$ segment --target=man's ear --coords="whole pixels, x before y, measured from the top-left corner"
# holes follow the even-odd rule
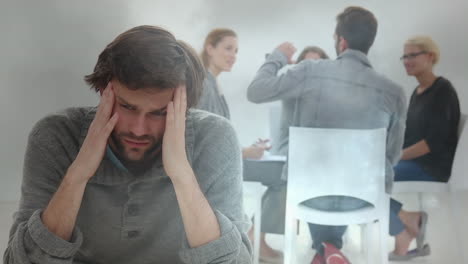
[[[348,49],[348,43],[346,39],[345,39],[341,36],[339,37],[340,39],[339,43],[341,52],[346,51],[344,50]]]

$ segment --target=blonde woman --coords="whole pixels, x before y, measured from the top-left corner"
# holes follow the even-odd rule
[[[408,75],[415,77],[418,83],[411,96],[407,113],[406,128],[402,156],[400,161],[395,167],[395,181],[434,181],[447,182],[450,176],[452,163],[457,142],[457,131],[460,115],[459,103],[456,91],[450,82],[446,78],[435,75],[433,69],[440,59],[440,52],[436,43],[428,36],[416,36],[407,40],[404,45],[404,53],[401,59]],[[415,257],[430,254],[430,249],[428,245],[424,244],[425,232],[428,218],[426,212],[408,212],[401,209],[403,204],[391,199],[391,215],[398,215],[390,219],[390,233],[395,236],[395,249],[390,255],[390,260],[408,260]],[[409,245],[414,238],[417,243],[417,248],[409,251]]]

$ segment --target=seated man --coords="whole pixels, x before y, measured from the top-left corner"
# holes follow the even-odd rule
[[[98,107],[73,108],[48,116],[37,123],[30,134],[25,157],[21,201],[12,226],[8,247],[4,255],[4,263],[251,263],[251,249],[246,233],[250,223],[243,212],[240,149],[234,130],[226,120],[191,108],[195,105],[201,92],[204,70],[193,50],[164,29],[150,26],[139,26],[124,32],[106,47],[99,57],[93,73],[85,77],[86,82],[102,96]]]
[[[283,263],[283,254],[269,246],[266,241],[266,234],[284,234],[285,227],[286,193],[286,181],[282,178],[282,174],[284,162],[270,162],[259,166],[251,165],[248,161],[244,161],[244,178],[249,169],[256,169],[255,174],[259,174],[262,184],[268,187],[262,198],[262,216],[260,246],[260,260],[267,263]],[[274,116],[278,121],[278,127],[272,126],[271,136],[278,135],[273,138],[274,145],[272,148],[271,153],[283,156],[287,156],[287,144],[290,124],[286,121],[292,121],[294,113],[294,102],[283,100],[278,111],[278,116]],[[321,59],[330,59],[325,51],[316,46],[307,46],[302,50],[297,59],[296,64],[306,59],[310,59],[314,60]],[[254,231],[252,226],[248,233],[249,236],[252,240]]]
[[[373,43],[377,32],[377,20],[370,11],[359,7],[349,7],[337,16],[337,24],[335,30],[335,46],[338,56],[337,60],[305,60],[293,67],[284,74],[277,76],[278,71],[287,64],[292,62],[292,57],[295,52],[294,46],[288,42],[283,43],[267,57],[248,89],[248,99],[255,103],[278,101],[289,102],[290,108],[294,110],[291,121],[285,120],[287,126],[362,129],[387,128],[386,161],[386,189],[390,193],[393,180],[393,167],[399,158],[403,141],[406,107],[404,91],[401,87],[375,71],[368,60],[367,54]],[[342,236],[346,228],[345,226],[326,226],[309,224],[314,248],[318,251],[313,260],[313,264],[334,263],[350,263],[338,250],[342,245]],[[352,197],[336,196],[323,196],[306,202],[306,205],[322,210],[345,211],[367,206],[366,202]],[[288,150],[288,140],[284,148]],[[327,252],[333,252],[327,256]]]

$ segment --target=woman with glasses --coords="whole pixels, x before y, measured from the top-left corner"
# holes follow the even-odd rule
[[[450,176],[451,168],[457,142],[457,134],[460,112],[457,94],[450,81],[443,77],[434,75],[433,68],[440,60],[440,53],[438,47],[430,37],[424,36],[418,36],[407,40],[404,46],[404,54],[401,59],[409,76],[414,76],[418,82],[418,86],[413,90],[408,109],[403,154],[400,162],[395,168],[395,181],[434,181],[447,182]]]
[[[440,59],[440,52],[435,42],[429,36],[415,36],[406,41],[404,47],[404,54],[401,59],[409,76],[414,76],[418,83],[411,96],[408,109],[404,142],[401,160],[395,167],[395,181],[432,181],[447,182],[450,176],[452,163],[457,142],[457,133],[460,114],[459,103],[456,91],[450,82],[446,78],[435,75],[433,69]],[[397,232],[395,242],[395,250],[391,255],[391,260],[407,260],[416,256],[429,254],[429,247],[424,244],[425,230],[427,222],[427,214],[423,212],[408,212],[401,210],[402,204],[392,199],[391,204],[391,210],[398,214],[399,218],[390,219],[392,225],[401,228]],[[417,250],[408,251],[409,243],[416,238]]]

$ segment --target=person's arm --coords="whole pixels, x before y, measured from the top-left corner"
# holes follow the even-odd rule
[[[216,157],[207,155],[216,155],[215,146],[221,143],[214,139],[210,139],[211,149],[207,152],[202,152],[196,159],[203,162],[216,163],[211,165],[212,171],[205,166],[198,167],[198,173],[205,175],[196,175],[187,158],[185,143],[185,120],[186,96],[184,87],[178,87],[175,93],[174,102],[168,105],[166,128],[163,141],[163,160],[164,168],[173,183],[183,222],[187,243],[181,250],[179,254],[183,262],[188,263],[250,263],[251,259],[250,245],[245,234],[248,224],[240,231],[235,222],[245,220],[242,208],[242,198],[240,152],[237,140],[233,140],[234,131],[216,131],[221,132],[223,141],[227,141],[232,144],[223,149],[229,155],[222,155],[218,153]],[[199,182],[200,177],[210,182],[209,187],[201,188]],[[217,157],[221,157],[222,162],[218,161]],[[224,161],[224,156],[230,159]]]
[[[457,135],[458,124],[460,115],[459,102],[456,94],[450,83],[448,83],[449,86],[440,87],[440,89],[436,99],[432,105],[428,107],[427,119],[424,128],[424,135],[423,137],[429,152],[436,153],[444,152],[447,148],[448,142],[453,142],[454,139],[449,138],[458,136]]]
[[[87,181],[93,176],[103,157],[108,138],[118,119],[117,115],[110,117],[112,110],[114,98],[113,93],[109,87],[104,93],[95,118],[90,127],[86,138],[76,158],[65,172],[61,172],[64,164],[61,160],[64,153],[60,153],[64,146],[51,146],[46,142],[56,142],[64,139],[53,138],[54,132],[50,126],[57,125],[46,120],[37,125],[31,134],[26,154],[20,207],[11,230],[9,243],[4,255],[4,263],[10,264],[17,263],[71,263],[82,242],[82,235],[78,228],[75,228],[76,219],[81,203]]]
[[[193,248],[201,246],[220,237],[220,229],[214,213],[208,202],[201,191],[194,173],[188,161],[185,148],[186,90],[184,86],[175,88],[174,101],[170,102],[167,107],[166,128],[163,140],[163,162],[166,173],[170,177],[174,187],[189,245]]]
[[[53,233],[62,239],[68,241],[71,237],[83,196],[86,185],[89,179],[93,176],[102,160],[104,154],[108,139],[118,119],[117,113],[111,118],[112,111],[114,104],[114,95],[109,82],[109,86],[105,90],[94,120],[91,124],[86,138],[76,158],[71,165],[57,191],[52,198],[42,215],[42,220],[45,226]]]
[[[254,103],[263,103],[290,98],[295,98],[299,96],[304,84],[306,74],[304,74],[308,63],[301,63],[293,67],[285,73],[278,76],[277,74],[279,70],[287,64],[292,62],[291,59],[296,49],[288,42],[282,44],[267,57],[265,63],[261,66],[253,80],[249,86],[247,92],[247,96],[248,100]]]
[[[391,194],[391,190],[393,182],[393,177],[394,173],[393,168],[397,163],[400,159],[404,140],[404,136],[406,124],[406,115],[407,111],[406,102],[406,98],[403,90],[401,87],[397,86],[399,90],[398,96],[395,98],[387,98],[386,102],[390,104],[395,104],[396,99],[396,105],[387,130],[386,162],[386,191]]]
[[[402,160],[409,160],[417,158],[427,154],[431,152],[429,146],[426,141],[427,140],[420,140],[420,141],[404,149],[403,148],[403,153],[401,159]]]

